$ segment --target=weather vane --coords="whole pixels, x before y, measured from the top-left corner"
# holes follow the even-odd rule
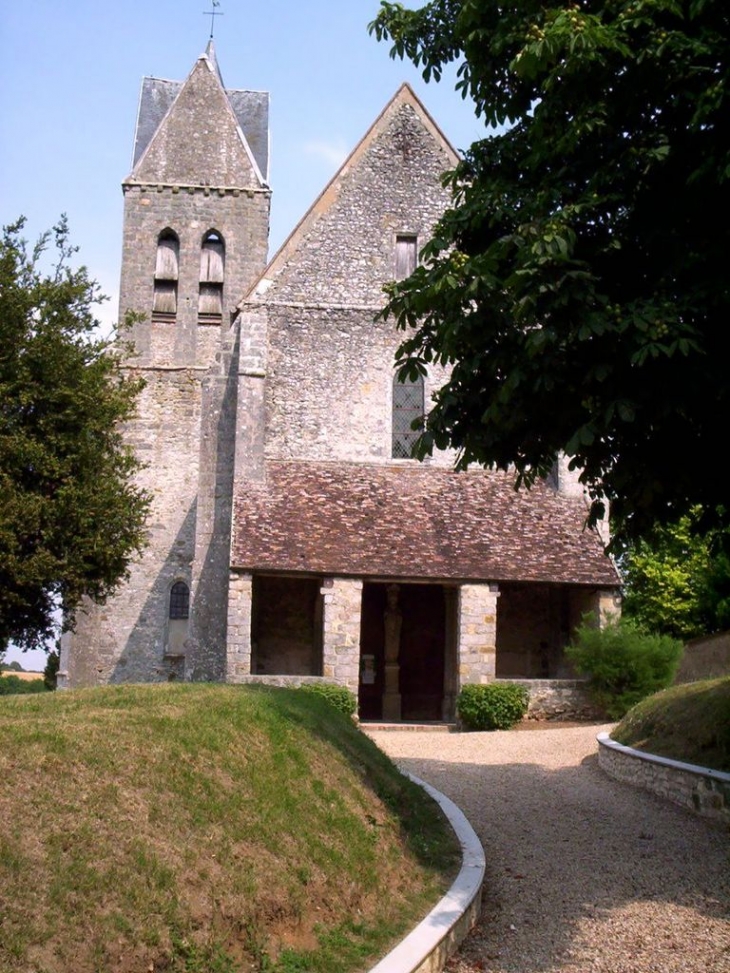
[[[217,16],[223,16],[224,14],[216,9],[220,6],[220,0],[211,0],[212,7],[211,11],[204,11],[203,15],[211,17],[211,22],[210,39],[213,39],[214,31],[214,18]]]

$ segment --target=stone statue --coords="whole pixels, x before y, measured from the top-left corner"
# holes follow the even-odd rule
[[[386,663],[396,663],[398,660],[402,622],[402,615],[398,607],[399,586],[393,583],[387,587],[387,604],[384,616],[385,639],[384,643]]]

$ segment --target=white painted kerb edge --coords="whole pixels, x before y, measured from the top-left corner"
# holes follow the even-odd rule
[[[414,782],[422,787],[439,805],[449,821],[461,845],[462,851],[462,868],[449,890],[424,920],[409,933],[404,940],[371,969],[369,973],[410,973],[418,968],[431,953],[435,950],[465,913],[479,893],[485,875],[485,856],[479,839],[463,813],[450,799],[427,783],[412,775],[404,772]]]

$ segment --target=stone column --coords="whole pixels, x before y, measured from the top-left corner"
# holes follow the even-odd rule
[[[398,606],[399,587],[396,583],[387,586],[387,603],[384,615],[384,633],[385,683],[382,706],[382,718],[387,721],[399,721],[401,717],[401,697],[399,683],[399,674],[400,670],[399,659],[400,639],[402,623],[402,615]]]
[[[594,603],[591,610],[595,613],[600,628],[605,627],[607,623],[613,619],[618,620],[621,615],[621,596],[620,589],[603,589],[596,592],[593,601]]]
[[[230,683],[242,682],[242,677],[250,675],[252,658],[251,631],[252,607],[252,574],[231,571],[229,579],[227,637],[226,664],[226,681]]]
[[[459,593],[458,636],[458,689],[468,683],[489,683],[496,677],[496,634],[498,589],[496,585],[479,584],[461,586]]]
[[[359,684],[360,629],[363,585],[361,581],[335,578],[326,580],[321,590],[324,605],[323,620],[323,676],[348,688],[357,695]]]

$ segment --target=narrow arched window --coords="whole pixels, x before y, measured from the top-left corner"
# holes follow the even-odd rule
[[[421,431],[425,412],[424,401],[424,378],[420,374],[417,378],[401,380],[396,374],[393,384],[392,405],[392,457],[400,459],[411,458],[413,447]]]
[[[190,597],[188,585],[181,581],[178,581],[172,585],[170,592],[169,615],[169,619],[188,619],[189,615],[189,607]]]
[[[199,323],[207,323],[218,324],[222,320],[223,302],[223,290],[225,263],[225,246],[221,235],[216,231],[212,230],[204,237],[201,248],[199,302],[198,309]]]
[[[162,232],[158,239],[154,282],[153,319],[161,321],[174,320],[177,313],[177,297],[179,268],[179,241],[177,235],[169,229]]]

